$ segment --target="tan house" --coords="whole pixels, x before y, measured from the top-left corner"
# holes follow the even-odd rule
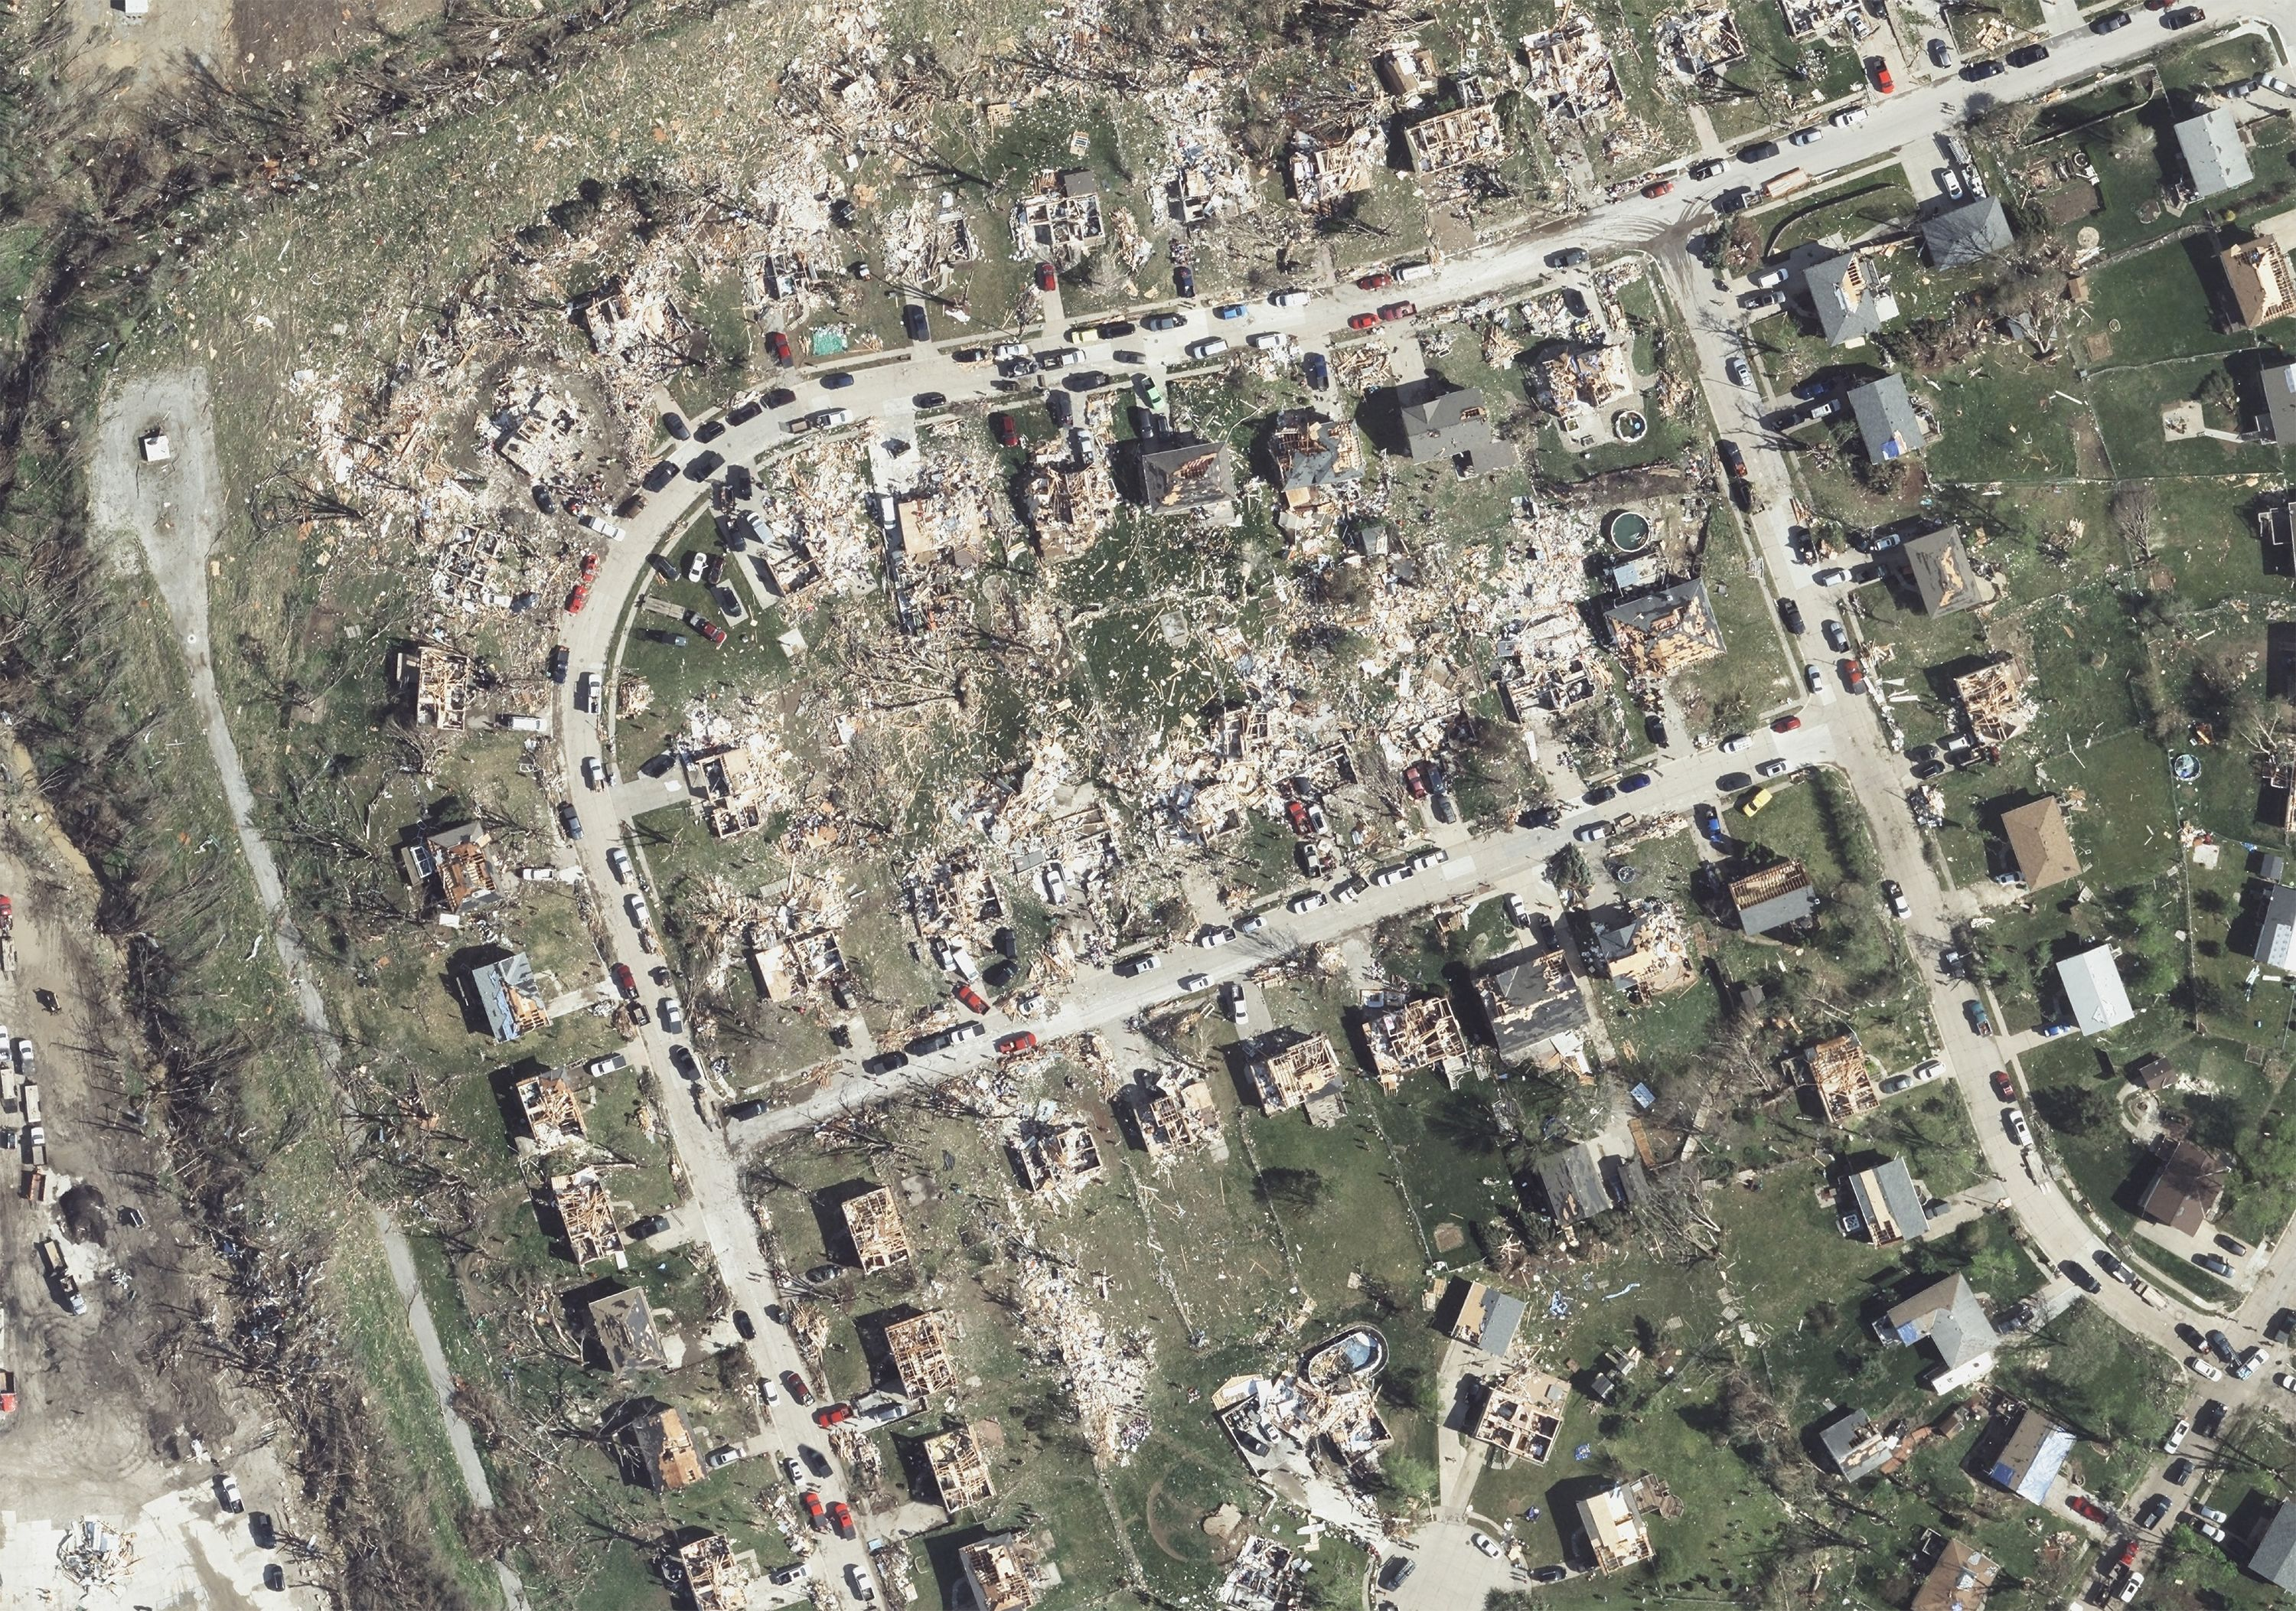
[[[2082,871],[2057,797],[2047,796],[2005,812],[2000,822],[2020,875],[2030,891],[2037,892],[2073,878]]]

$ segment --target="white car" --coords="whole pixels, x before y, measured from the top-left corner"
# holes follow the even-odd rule
[[[841,426],[850,422],[851,415],[847,409],[840,407],[833,407],[817,411],[810,416],[813,426],[816,429],[828,429]]]
[[[1957,169],[1952,167],[1941,167],[1934,171],[1934,177],[1940,191],[1950,199],[1961,199],[1964,193],[1964,187]]]
[[[2188,1370],[2205,1380],[2218,1381],[2223,1379],[2223,1372],[2216,1365],[2196,1354],[2188,1356],[2185,1361]]]
[[[1743,358],[1734,354],[1727,358],[1725,365],[1726,374],[1734,384],[1742,387],[1750,387],[1751,383],[1751,371]]]
[[[1411,858],[1409,865],[1414,872],[1424,871],[1447,860],[1447,852],[1440,848],[1435,848],[1418,853]]]
[[[1718,747],[1723,753],[1735,753],[1743,752],[1751,747],[1751,741],[1746,735],[1735,735],[1724,739]]]
[[[2223,1529],[2220,1525],[2196,1516],[2186,1517],[2189,1525],[2214,1541],[2222,1542],[2225,1536]]]
[[[1822,670],[1814,662],[1805,662],[1804,678],[1808,690],[1814,693],[1820,691],[1824,685],[1824,675]]]
[[[1916,1082],[1926,1082],[1937,1079],[1942,1072],[1942,1063],[1935,1058],[1921,1063],[1911,1071],[1912,1076]]]
[[[2030,1145],[2030,1134],[2026,1120],[2021,1110],[2013,1106],[2005,1106],[2002,1111],[2002,1122],[2012,1142],[2021,1148]]]
[[[2284,1371],[2274,1373],[2273,1380],[2275,1385],[2287,1391],[2296,1393],[2296,1375]]]
[[[1333,899],[1342,903],[1350,903],[1358,899],[1364,892],[1365,886],[1360,877],[1351,876],[1332,886],[1332,895]]]
[[[588,1074],[594,1078],[602,1078],[629,1067],[627,1057],[623,1054],[616,1051],[589,1061],[587,1067]]]
[[[1413,871],[1407,867],[1390,867],[1380,869],[1374,874],[1372,881],[1374,884],[1384,887],[1397,884],[1411,876]]]
[[[1245,1024],[1248,1019],[1248,1005],[1242,982],[1232,981],[1223,985],[1221,992],[1223,1012],[1240,1027]]]
[[[635,927],[644,928],[650,925],[650,908],[642,892],[633,892],[626,896],[626,908],[631,922]]]
[[[2221,1526],[2228,1524],[2228,1516],[2222,1511],[2196,1502],[2191,1506],[2192,1510],[2203,1519]]]
[[[1252,935],[1261,933],[1266,927],[1266,920],[1263,915],[1253,913],[1240,918],[1235,926],[1238,933],[1243,935]]]
[[[1829,120],[1834,127],[1851,127],[1866,121],[1867,112],[1864,107],[1850,107],[1838,111],[1832,115]]]
[[[2144,1574],[2131,1567],[2127,1570],[2118,1597],[2124,1604],[2132,1602],[2142,1587],[2144,1581]]]
[[[1597,842],[1606,838],[1611,826],[1607,821],[1598,820],[1582,825],[1574,831],[1573,840],[1582,842]]]
[[[631,864],[626,852],[619,845],[607,849],[606,859],[611,872],[618,883],[627,883],[631,874]]]
[[[782,1463],[783,1472],[791,1483],[801,1486],[806,1479],[804,1469],[795,1457],[783,1457]]]
[[[1758,777],[1767,778],[1782,776],[1790,769],[1791,763],[1783,758],[1774,758],[1759,764],[1756,769]]]
[[[2176,1454],[2191,1430],[2189,1421],[2180,1418],[2175,1422],[2161,1446],[2161,1452],[2171,1455]]]
[[[1303,290],[1293,289],[1276,292],[1270,297],[1272,306],[1285,308],[1305,306],[1310,301],[1310,293]]]
[[[1247,338],[1249,345],[1255,349],[1265,350],[1281,350],[1290,349],[1294,340],[1289,333],[1281,332],[1259,332],[1252,334]]]
[[[1226,339],[1218,336],[1208,336],[1188,344],[1185,350],[1189,358],[1201,359],[1217,357],[1228,351],[1230,344]]]
[[[744,1451],[730,1443],[711,1451],[705,1459],[705,1466],[711,1470],[720,1469],[742,1459],[744,1456]]]
[[[1841,567],[1830,567],[1816,572],[1811,579],[1814,585],[1821,587],[1830,587],[1838,586],[1849,579],[1849,571]]]
[[[1784,285],[1788,278],[1787,271],[1783,267],[1764,268],[1750,275],[1748,284],[1757,288],[1771,288]]]
[[[594,791],[603,790],[606,785],[606,770],[601,758],[594,756],[586,756],[583,760],[582,768],[586,786]]]
[[[1288,909],[1294,913],[1303,913],[1322,908],[1328,903],[1328,897],[1321,891],[1311,890],[1304,892],[1292,899],[1287,904]]]
[[[676,998],[666,995],[659,999],[658,1022],[666,1034],[677,1035],[685,1032],[681,1005]]]
[[[1503,908],[1511,925],[1517,929],[1527,929],[1530,924],[1529,910],[1518,894],[1509,892],[1504,899]]]
[[[1824,136],[1823,127],[1810,127],[1795,131],[1788,136],[1789,144],[1797,146],[1808,146],[1819,142]]]
[[[1208,974],[1198,973],[1183,975],[1177,982],[1179,990],[1183,993],[1193,993],[1209,988],[1210,982]]]
[[[857,1562],[848,1562],[846,1573],[849,1587],[857,1599],[865,1604],[875,1600],[875,1591],[860,1565]]]
[[[1236,931],[1232,927],[1222,925],[1208,926],[1196,935],[1194,942],[1201,949],[1215,949],[1225,945],[1236,939]]]
[[[1502,1552],[1499,1545],[1488,1535],[1479,1530],[1471,1531],[1471,1539],[1475,1548],[1491,1558],[1497,1559]]]

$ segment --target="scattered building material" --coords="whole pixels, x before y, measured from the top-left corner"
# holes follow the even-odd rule
[[[1743,39],[1731,8],[1725,4],[1698,7],[1659,20],[1652,31],[1654,40],[1677,75],[1703,82],[1716,78],[1747,53]]]
[[[941,1504],[953,1516],[981,1507],[994,1497],[995,1492],[988,1462],[970,1425],[961,1425],[924,1441],[924,1452]]]
[[[950,1390],[955,1384],[955,1368],[947,1350],[948,1323],[944,1311],[930,1311],[886,1325],[882,1333],[884,1344],[905,1393],[919,1398]]]
[[[1070,263],[1080,259],[1085,250],[1101,242],[1106,234],[1099,182],[1092,170],[1081,168],[1040,173],[1032,190],[1015,206],[1012,218],[1016,258],[1048,257]]]
[[[1504,1456],[1545,1465],[1559,1437],[1570,1391],[1565,1382],[1524,1361],[1484,1384],[1483,1401],[1468,1435],[1498,1449]]]
[[[539,1075],[520,1080],[513,1089],[527,1134],[538,1152],[548,1153],[582,1145],[587,1138],[582,1102],[574,1087],[563,1078],[554,1075]]]
[[[1765,935],[1811,920],[1821,903],[1806,867],[1797,861],[1783,860],[1740,875],[1727,885],[1727,892],[1743,931],[1750,934]]]
[[[484,1016],[493,1039],[499,1043],[516,1042],[523,1034],[546,1029],[551,1018],[528,955],[521,951],[471,968],[466,976],[472,995]]]
[[[1503,1063],[1549,1071],[1567,1065],[1588,1072],[1584,1043],[1591,1015],[1564,949],[1559,945],[1521,949],[1493,959],[1476,976],[1477,993]]]
[[[2013,656],[2005,654],[1989,663],[1953,679],[1952,690],[1975,741],[1997,748],[2025,731],[2038,712],[2028,692],[2030,678]]]
[[[398,680],[408,701],[408,712],[415,726],[447,732],[463,732],[475,686],[475,662],[472,657],[438,643],[421,643],[398,652]]]
[[[1725,643],[1703,582],[1692,579],[1626,600],[1604,611],[1603,618],[1612,650],[1631,678],[1663,680],[1718,658],[1726,651]]]
[[[622,1425],[619,1440],[635,1481],[656,1492],[675,1492],[690,1486],[702,1479],[703,1469],[692,1436],[676,1408],[666,1405],[643,1408]]]
[[[610,1371],[618,1376],[643,1370],[667,1370],[669,1363],[664,1341],[655,1323],[644,1289],[623,1287],[590,1301],[584,1308],[588,1334]]]
[[[1594,18],[1565,0],[1558,0],[1552,25],[1544,32],[1525,36],[1521,42],[1529,69],[1524,88],[1549,118],[1572,122],[1595,121],[1623,107],[1623,91],[1608,47]]]
[[[570,1174],[552,1177],[548,1182],[553,1206],[563,1230],[574,1262],[580,1266],[611,1257],[619,1262],[624,1242],[604,1181],[595,1168],[586,1167]]]
[[[1136,1084],[1128,1088],[1121,1106],[1142,1148],[1152,1161],[1161,1161],[1209,1145],[1219,1136],[1219,1113],[1208,1080],[1200,1073],[1172,1065],[1144,1074]]]
[[[1620,1484],[1579,1500],[1577,1508],[1596,1571],[1606,1574],[1650,1558],[1655,1553],[1644,1515],[1646,1508],[1658,1508],[1659,1495],[1678,1513],[1678,1505],[1658,1479],[1645,1475],[1630,1484]]]
[[[1038,1599],[1042,1573],[1035,1542],[1029,1535],[1014,1531],[981,1539],[959,1549],[958,1560],[977,1611],[1028,1611]]]
[[[1369,1012],[1363,1016],[1359,1026],[1370,1057],[1374,1075],[1384,1091],[1393,1095],[1406,1074],[1432,1068],[1456,1085],[1455,1067],[1465,1058],[1465,1044],[1447,995],[1435,995]]]
[[[424,892],[439,910],[457,915],[481,912],[497,904],[503,895],[488,848],[492,837],[479,822],[472,821],[417,836],[401,851],[402,869],[410,883]]]
[[[1819,1426],[1816,1437],[1828,1465],[1842,1477],[1854,1482],[1883,1467],[1902,1440],[1871,1420],[1865,1410],[1848,1406]]]
[[[749,1600],[749,1586],[755,1574],[756,1557],[754,1549],[736,1554],[729,1539],[713,1532],[683,1544],[675,1550],[676,1581],[682,1583],[693,1611],[742,1611]]]
[[[1506,148],[1496,109],[1487,102],[1476,102],[1413,124],[1404,133],[1412,170],[1421,173],[1440,172],[1472,161],[1492,162],[1505,156]]]
[[[1262,1047],[1248,1064],[1248,1072],[1264,1111],[1271,1115],[1297,1108],[1304,1110],[1311,1124],[1331,1128],[1344,1114],[1341,1073],[1336,1051],[1326,1036],[1306,1034]]]
[[[1337,143],[1326,144],[1302,131],[1294,134],[1288,159],[1288,170],[1293,198],[1308,213],[1320,216],[1333,211],[1349,197],[1370,190],[1384,142],[1380,130],[1372,127],[1358,128]]]
[[[908,1262],[912,1256],[911,1245],[891,1191],[880,1188],[844,1200],[840,1210],[863,1273],[874,1273]]]
[[[1053,1197],[1070,1196],[1101,1179],[1105,1164],[1095,1137],[1084,1120],[1070,1116],[1029,1115],[1016,1122],[1005,1136],[1005,1148],[1024,1188]]]
[[[1580,1142],[1543,1157],[1533,1165],[1531,1172],[1548,1216],[1563,1227],[1629,1204],[1648,1192],[1648,1176],[1639,1158],[1605,1155],[1591,1143]]]
[[[1139,450],[1136,460],[1142,500],[1154,514],[1187,514],[1210,511],[1231,505],[1236,491],[1228,449],[1224,443],[1209,442],[1191,432],[1157,440],[1157,445]]]

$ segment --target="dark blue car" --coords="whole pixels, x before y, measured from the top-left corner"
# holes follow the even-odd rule
[[[1302,368],[1308,385],[1313,389],[1321,390],[1328,386],[1330,375],[1328,360],[1323,352],[1310,351],[1302,358]]]

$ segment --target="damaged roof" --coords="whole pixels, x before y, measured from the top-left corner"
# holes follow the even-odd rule
[[[1949,526],[1907,539],[1891,553],[1892,564],[1917,593],[1925,613],[1934,617],[1975,607],[1983,599],[1958,526]]]

